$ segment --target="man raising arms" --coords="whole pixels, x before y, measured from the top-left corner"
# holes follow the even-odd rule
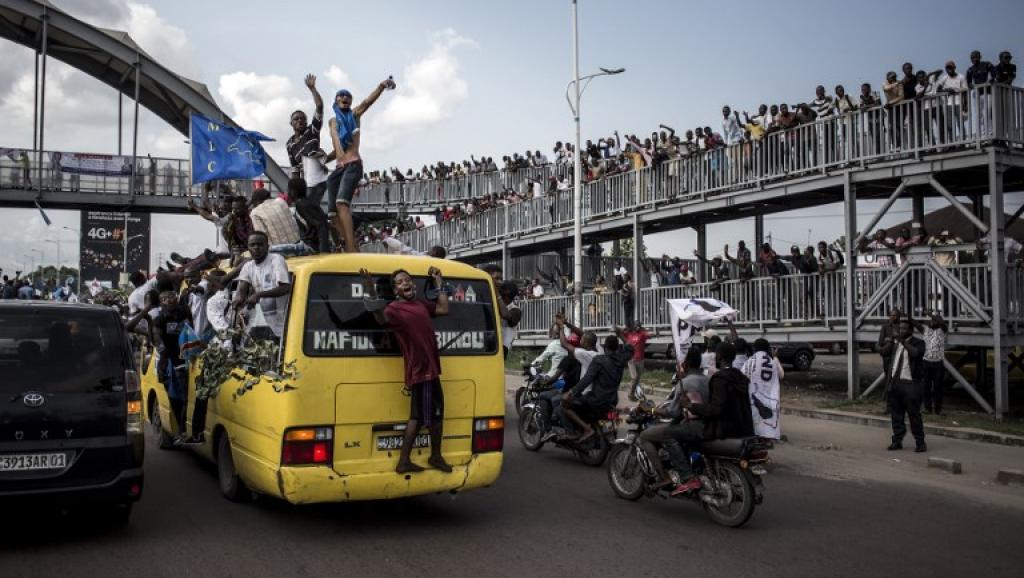
[[[419,472],[425,469],[411,461],[410,454],[421,425],[426,425],[430,431],[431,455],[428,461],[429,465],[443,472],[450,473],[452,469],[442,456],[441,447],[443,436],[443,392],[440,380],[441,367],[439,350],[431,318],[449,314],[449,305],[442,275],[437,267],[429,267],[428,276],[438,291],[437,303],[417,298],[417,288],[411,275],[403,270],[394,271],[391,278],[396,299],[386,304],[378,300],[373,278],[365,268],[360,270],[363,280],[366,309],[372,313],[379,324],[393,332],[398,341],[405,367],[405,383],[411,397],[411,410],[396,470],[400,474]]]
[[[338,223],[346,252],[353,253],[358,252],[351,210],[351,203],[356,188],[363,175],[362,160],[359,153],[361,117],[380,96],[383,91],[395,88],[395,83],[390,78],[381,82],[373,92],[356,107],[352,108],[353,95],[346,89],[338,90],[333,107],[336,116],[329,123],[336,162],[336,169],[328,176],[327,185],[330,198],[335,198],[338,212]]]

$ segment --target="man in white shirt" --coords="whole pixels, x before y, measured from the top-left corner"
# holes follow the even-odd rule
[[[955,62],[951,60],[945,63],[944,72],[938,76],[934,86],[935,93],[943,96],[941,100],[945,116],[944,124],[946,133],[940,135],[944,141],[961,138],[963,124],[962,113],[964,104],[962,93],[966,92],[968,88],[966,78],[957,73]]]
[[[259,306],[269,327],[278,340],[282,337],[290,296],[291,287],[289,274],[285,260],[281,255],[269,253],[269,237],[263,231],[255,231],[250,235],[247,246],[253,259],[244,264],[239,275],[239,288],[233,302],[236,311],[242,311],[244,306],[252,307]]]
[[[209,283],[204,279],[189,288],[188,305],[192,313],[195,334],[204,341],[208,341],[212,332],[208,319],[206,311],[207,302],[210,296]]]
[[[743,131],[738,116],[733,114],[730,106],[724,106],[722,110],[723,117],[722,126],[722,136],[728,146],[739,143],[742,139],[743,135]]]
[[[129,278],[129,282],[136,288],[129,295],[127,301],[129,308],[129,318],[133,317],[145,308],[145,296],[148,292],[156,290],[157,284],[156,276],[147,280],[146,276],[140,271],[134,271]],[[148,323],[144,318],[137,326],[137,331],[148,336]]]
[[[900,320],[898,334],[890,337],[882,345],[881,352],[883,356],[891,355],[892,361],[887,372],[888,381],[886,391],[889,412],[891,417],[893,435],[891,443],[887,449],[891,451],[902,449],[902,442],[907,432],[905,418],[909,419],[910,429],[916,443],[915,452],[921,453],[927,451],[921,411],[923,388],[923,379],[922,362],[925,346],[923,341],[913,336],[913,327],[909,319]]]
[[[534,279],[533,284],[531,291],[532,297],[536,299],[543,298],[544,296],[544,287],[540,284],[539,279]]]
[[[569,322],[561,312],[555,315],[554,322],[557,328],[561,345],[566,351],[568,355],[573,355],[581,365],[581,377],[586,374],[593,359],[602,353],[598,345],[597,335],[592,331],[585,331]],[[579,336],[580,340],[578,345],[574,345],[567,340],[565,328],[569,328],[569,333]]]
[[[209,296],[206,300],[206,318],[210,328],[217,336],[212,339],[222,347],[229,347],[231,343],[230,339],[226,337],[225,332],[232,327],[233,311],[228,290],[226,288],[226,274],[221,270],[215,270],[208,273],[206,281]]]

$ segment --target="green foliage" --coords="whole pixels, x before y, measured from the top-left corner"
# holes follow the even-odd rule
[[[265,340],[242,339],[243,333],[229,329],[220,338],[243,342],[244,346],[224,347],[219,340],[212,341],[197,358],[202,367],[196,379],[196,394],[198,398],[205,399],[217,396],[221,387],[228,378],[233,378],[241,383],[231,396],[236,399],[251,390],[265,377],[269,380],[275,392],[280,393],[296,389],[294,383],[300,376],[294,360],[286,363],[281,367],[276,367],[280,348],[274,341]]]

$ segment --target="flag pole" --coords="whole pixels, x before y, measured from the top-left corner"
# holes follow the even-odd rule
[[[194,111],[190,111],[189,120],[189,175],[190,187],[195,184],[193,167],[194,163],[193,156],[193,150],[194,148],[192,131]]]

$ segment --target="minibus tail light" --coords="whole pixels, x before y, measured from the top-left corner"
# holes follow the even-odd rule
[[[291,429],[285,432],[282,448],[282,465],[322,465],[331,463],[333,450],[333,430],[329,427],[315,427],[313,428],[299,428]]]
[[[500,417],[493,417],[491,418],[479,418],[474,421],[473,442],[472,441],[473,453],[500,452],[503,448],[504,436],[504,419]]]

